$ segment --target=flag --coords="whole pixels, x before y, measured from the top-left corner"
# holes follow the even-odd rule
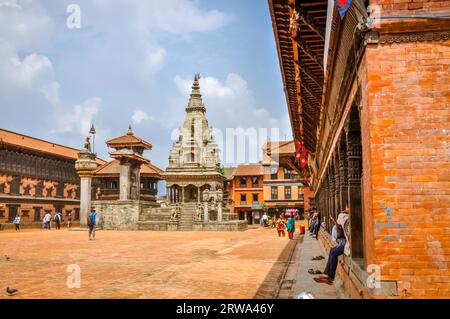
[[[353,0],[335,0],[336,5],[340,14],[341,18],[343,18],[346,12],[350,6],[352,1]]]

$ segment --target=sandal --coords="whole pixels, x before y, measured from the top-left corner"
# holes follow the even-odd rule
[[[325,283],[332,286],[333,282],[331,279],[322,277],[316,277],[312,279],[315,279],[313,280],[319,283]]]
[[[325,259],[323,256],[319,255],[320,256],[316,256],[311,259],[313,260],[320,260]]]
[[[313,273],[316,275],[321,274],[323,274],[321,271],[317,270]]]

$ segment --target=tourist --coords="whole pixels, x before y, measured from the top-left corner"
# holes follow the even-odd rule
[[[342,225],[337,225],[337,230],[336,247],[331,248],[326,266],[326,267],[323,273],[325,275],[314,278],[315,281],[319,283],[325,283],[330,285],[333,284],[335,276],[338,263],[338,257],[344,253],[344,249],[347,242],[343,229]]]
[[[331,230],[331,235],[332,243],[335,244],[337,243],[337,224],[333,217],[331,215],[330,218],[333,223],[332,232]]]
[[[51,219],[52,217],[50,213],[48,212],[47,212],[44,217],[43,220],[45,227],[45,229],[51,230]]]
[[[295,230],[295,219],[293,215],[291,213],[289,216],[288,214],[287,229],[288,233],[288,237],[289,239],[293,239]]]
[[[15,226],[15,230],[18,231],[20,231],[20,226],[21,216],[20,218],[19,214],[16,214],[14,221]]]
[[[315,226],[314,233],[316,240],[318,240],[318,236],[320,228],[321,223],[320,220],[321,219],[320,216],[320,212],[317,212],[317,217]]]
[[[62,220],[61,213],[57,211],[55,214],[54,219],[57,231],[58,229],[59,231],[61,224]]]
[[[71,226],[72,216],[71,212],[68,212],[67,217],[67,227],[69,230]]]
[[[268,225],[268,217],[266,213],[264,213],[262,217],[262,223],[263,227],[267,227]]]
[[[276,223],[277,233],[278,231],[278,236],[281,237],[281,234],[284,238],[285,236],[285,232],[286,224],[284,220],[280,217],[277,221]]]
[[[91,209],[91,211],[88,215],[88,219],[87,223],[89,228],[89,240],[95,240],[96,224],[96,222],[97,214],[95,209]]]
[[[273,215],[271,221],[272,221],[271,225],[274,229],[277,225],[277,220],[275,215]]]

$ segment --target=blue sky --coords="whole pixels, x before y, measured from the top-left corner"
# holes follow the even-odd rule
[[[172,0],[86,0],[76,1],[0,0],[0,98],[1,117],[0,127],[78,148],[82,146],[91,123],[97,128],[96,149],[100,157],[108,158],[108,150],[104,144],[105,140],[126,133],[128,124],[132,124],[135,134],[151,142],[155,147],[145,155],[162,168],[166,168],[172,132],[182,124],[190,86],[195,73],[202,73],[201,87],[210,125],[223,131],[227,128],[281,128],[281,138],[290,137],[290,128],[267,0],[212,0],[208,1]],[[79,5],[81,12],[81,29],[70,29],[66,26],[67,6],[72,3]]]

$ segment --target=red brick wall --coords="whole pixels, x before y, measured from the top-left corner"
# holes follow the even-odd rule
[[[366,216],[372,216],[373,220],[366,224],[366,232],[373,232],[373,262],[382,267],[382,280],[397,280],[399,294],[414,297],[450,297],[450,40],[407,43],[370,45],[366,49],[367,83],[367,94],[361,115],[363,130],[363,155],[371,158],[363,163],[369,165],[370,177],[364,180],[371,183],[365,187]],[[386,212],[381,207],[382,202],[392,210],[392,223],[404,224],[405,228],[388,228],[375,235],[375,223],[387,223]],[[384,235],[394,236],[388,241]],[[367,214],[367,208],[372,210]]]
[[[428,14],[436,14],[448,12],[448,8],[450,8],[450,4],[449,1],[439,0],[371,0],[370,3],[372,5],[378,5],[383,13],[384,14],[392,16],[395,15],[402,15],[409,14],[413,15]]]

